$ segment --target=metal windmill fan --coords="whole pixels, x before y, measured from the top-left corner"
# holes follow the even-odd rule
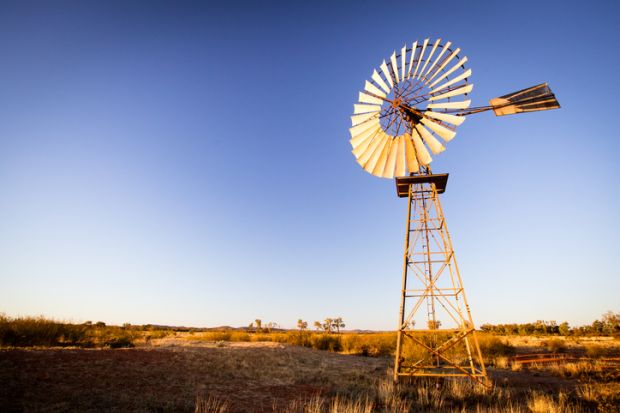
[[[428,166],[432,161],[431,153],[436,155],[445,150],[444,144],[455,137],[457,126],[464,122],[465,115],[492,110],[498,115],[558,108],[559,104],[546,84],[536,86],[491,100],[489,106],[468,109],[472,100],[467,98],[473,87],[469,80],[473,70],[465,68],[468,58],[458,56],[461,50],[453,47],[451,42],[442,43],[441,38],[431,42],[427,38],[420,44],[415,41],[409,49],[405,44],[398,54],[395,50],[386,63],[385,59],[380,66],[365,83],[364,90],[359,93],[359,103],[354,104],[354,112],[350,129],[352,150],[358,163],[368,172],[376,176],[391,178],[419,172],[421,166]]]
[[[385,178],[396,178],[397,196],[408,198],[407,227],[394,368],[394,381],[403,376],[453,377],[465,376],[488,386],[488,379],[476,332],[438,194],[445,192],[448,174],[433,174],[429,166],[433,156],[445,150],[445,144],[455,137],[457,128],[465,119],[466,115],[492,110],[497,116],[558,108],[559,104],[546,83],[489,100],[489,106],[471,108],[468,96],[474,87],[469,81],[472,71],[466,68],[467,58],[459,56],[460,48],[452,48],[452,43],[426,39],[421,44],[417,42],[394,53],[375,70],[359,95],[359,102],[354,105],[350,141],[357,161],[368,173]]]

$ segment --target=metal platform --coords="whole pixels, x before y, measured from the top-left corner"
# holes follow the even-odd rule
[[[438,194],[444,193],[446,188],[449,174],[445,174],[425,174],[402,177],[397,177],[395,178],[397,194],[398,197],[405,198],[409,196],[409,186],[413,184],[434,183]]]

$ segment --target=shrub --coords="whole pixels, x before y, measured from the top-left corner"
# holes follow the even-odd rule
[[[341,345],[341,341],[339,336],[335,336],[328,334],[314,334],[311,338],[311,344],[312,348],[320,350],[336,351],[340,351],[342,347]]]
[[[556,353],[561,353],[565,352],[567,347],[565,341],[561,339],[555,338],[556,339],[551,339],[544,342],[543,345],[547,347],[551,352]]]
[[[598,345],[587,345],[586,348],[586,355],[591,358],[597,358],[604,357],[607,353],[606,349],[602,346]]]
[[[133,347],[135,340],[142,335],[134,329],[111,326],[107,326],[103,323],[99,322],[93,325],[89,323],[78,324],[64,323],[40,317],[29,317],[9,318],[0,314],[0,346],[15,346],[19,347],[38,346],[77,346],[82,347],[105,346],[113,348],[128,347]],[[151,332],[152,335],[158,332]]]
[[[354,354],[364,356],[380,357],[381,356],[390,356],[394,355],[396,346],[396,333],[375,333],[373,334],[346,334],[342,336],[342,351],[349,354]]]
[[[477,335],[480,348],[483,356],[492,358],[497,357],[505,357],[514,355],[516,352],[515,347],[507,342],[498,338],[498,337],[482,334]]]
[[[41,317],[23,317],[12,319],[1,315],[0,320],[0,345],[11,346],[55,346],[78,345],[85,345],[90,344],[87,336],[87,332],[90,326],[61,323]]]
[[[105,345],[109,347],[114,349],[119,348],[130,348],[134,347],[133,338],[128,335],[123,335],[121,336],[115,337],[105,343]]]

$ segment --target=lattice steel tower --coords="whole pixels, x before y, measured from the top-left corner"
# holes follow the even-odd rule
[[[430,168],[424,168],[420,173],[408,177],[396,178],[398,197],[407,197],[408,201],[400,309],[398,321],[397,344],[394,373],[395,382],[401,376],[467,376],[488,385],[486,371],[456,260],[452,243],[438,195],[445,191],[448,174],[431,174]]]

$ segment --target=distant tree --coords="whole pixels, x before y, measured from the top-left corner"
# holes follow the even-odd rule
[[[314,321],[313,325],[316,329],[318,331],[322,329],[323,327],[322,323],[318,321]]]
[[[531,323],[527,323],[525,324],[520,324],[518,327],[518,331],[519,335],[523,335],[524,336],[533,334],[535,330],[535,325]]]
[[[563,336],[568,336],[570,333],[570,328],[568,322],[564,322],[559,325],[559,334]]]
[[[335,328],[338,334],[340,334],[340,328],[344,328],[345,327],[345,323],[343,321],[342,317],[336,317],[332,322],[333,327]]]
[[[324,331],[329,334],[333,333],[332,332],[333,324],[333,319],[329,318],[327,318],[324,320],[323,327]]]
[[[599,335],[603,333],[605,325],[604,323],[598,320],[595,320],[592,324],[591,326],[592,330],[593,333]]]
[[[298,319],[297,324],[297,328],[302,332],[307,329],[308,325],[309,324],[305,321],[301,319]]]
[[[611,311],[607,311],[602,317],[603,329],[603,333],[613,335],[620,334],[620,313],[615,313]]]
[[[252,322],[250,322],[248,326],[248,330],[250,331],[253,330],[254,326],[254,323]]]
[[[480,330],[484,332],[494,332],[495,330],[495,326],[492,325],[487,323],[488,324],[483,324],[480,326]]]
[[[106,326],[106,323],[101,321],[99,321],[95,323],[95,327],[102,328]]]
[[[429,330],[435,330],[439,329],[441,325],[441,321],[437,320],[429,320],[428,322],[428,326]]]
[[[254,323],[255,323],[256,327],[257,332],[262,330],[262,320],[260,319],[256,319]]]
[[[534,325],[534,333],[538,335],[542,335],[546,333],[546,326],[544,321],[542,320],[537,320],[535,324]]]
[[[268,322],[265,326],[267,330],[268,333],[271,333],[272,329],[275,329],[279,327],[279,325],[275,322]]]

